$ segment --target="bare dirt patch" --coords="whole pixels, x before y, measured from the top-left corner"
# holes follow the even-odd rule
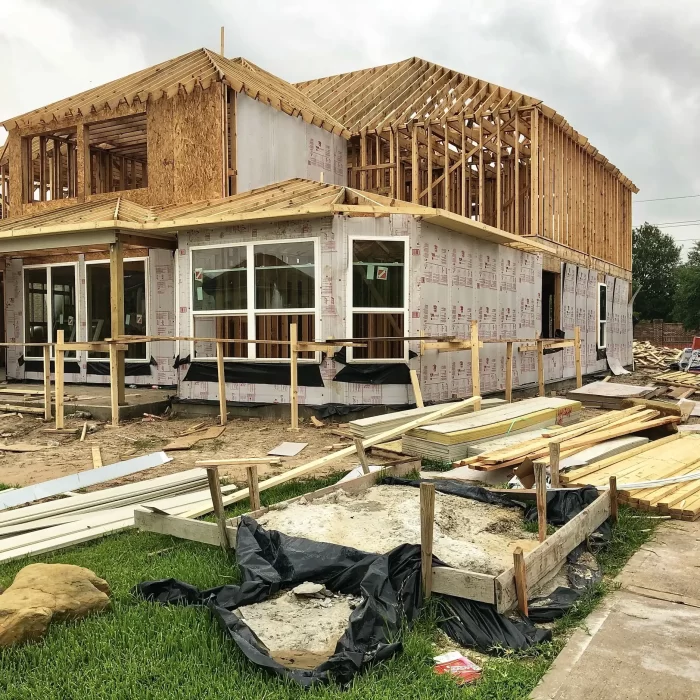
[[[310,503],[303,499],[292,505],[272,510],[258,519],[264,528],[279,530],[287,534],[352,547],[369,552],[384,553],[403,543],[420,544],[419,490],[413,487],[385,486],[373,487],[359,495],[349,495],[342,491],[337,491]],[[512,543],[517,540],[536,540],[535,535],[522,530],[522,516],[519,510],[481,503],[460,497],[436,493],[433,553],[450,566],[493,575],[497,575],[512,565]]]

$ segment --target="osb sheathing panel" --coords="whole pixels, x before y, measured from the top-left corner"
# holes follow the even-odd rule
[[[181,203],[209,199],[223,196],[222,188],[223,176],[222,86],[214,82],[207,91],[197,87],[188,95],[179,95],[174,98],[173,111],[174,169],[173,176],[173,203]]]
[[[175,99],[162,99],[150,104],[147,113],[147,147],[148,169],[148,187],[151,204],[162,204],[173,203],[175,158],[174,149],[173,116]]]
[[[17,215],[21,214],[23,197],[21,175],[22,169],[21,146],[21,139],[16,131],[11,131],[8,137],[8,152],[10,175],[10,211]]]

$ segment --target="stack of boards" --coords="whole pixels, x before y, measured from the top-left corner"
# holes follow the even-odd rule
[[[134,527],[134,507],[145,504],[172,515],[180,515],[192,509],[212,504],[206,470],[200,468],[83,494],[78,494],[0,512],[0,563],[59,549],[98,538],[103,535]],[[221,491],[225,493],[235,490],[236,486],[224,486]]]
[[[556,424],[563,424],[570,421],[574,413],[580,410],[581,406],[580,402],[561,398],[539,397],[485,409],[456,419],[453,417],[409,431],[402,439],[402,451],[409,455],[446,461],[453,461],[465,458],[468,454],[470,445],[478,441],[498,436],[543,428]]]
[[[408,422],[430,414],[445,407],[446,404],[436,404],[430,406],[394,412],[372,417],[355,420],[348,423],[348,431],[353,437],[365,440],[400,426]],[[502,399],[494,398],[482,399],[482,409],[501,405],[507,403]],[[452,416],[461,415],[473,412],[473,405],[467,405],[461,410],[457,411]]]
[[[580,402],[587,406],[613,410],[620,409],[624,400],[629,399],[649,399],[658,394],[659,388],[655,386],[644,386],[600,381],[591,383],[579,388],[567,392],[566,397]]]
[[[612,475],[616,477],[619,497],[633,507],[683,520],[697,520],[700,516],[700,436],[686,433],[678,433],[570,472],[561,476],[562,483],[569,487],[589,485],[606,488]]]

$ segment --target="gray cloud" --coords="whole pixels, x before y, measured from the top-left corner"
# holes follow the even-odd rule
[[[85,0],[4,0],[0,13],[0,42],[9,46],[11,58],[0,73],[3,118],[202,46],[218,49],[220,24],[226,25],[227,56],[240,55],[291,81],[363,68],[416,55],[539,98],[558,111],[642,189],[637,199],[700,193],[700,177],[695,158],[700,149],[700,85],[697,80],[700,67],[700,4],[693,0],[677,0],[671,13],[666,4],[650,0],[530,0],[524,4],[500,0],[445,0],[428,3],[408,0],[399,5],[385,0],[359,0],[351,5],[321,5],[310,0],[270,0],[266,2],[165,0],[104,2]],[[635,205],[635,222],[700,219],[700,198]],[[31,4],[36,17],[49,10],[71,29],[66,38],[27,24],[12,11]],[[40,40],[59,42],[57,57],[35,49]],[[677,239],[700,237],[700,226],[672,230]],[[26,74],[41,77],[27,88]]]

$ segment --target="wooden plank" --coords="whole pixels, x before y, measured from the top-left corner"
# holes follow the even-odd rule
[[[581,346],[580,327],[576,325],[575,330],[575,362],[576,376],[577,388],[582,388],[582,374],[581,351]]]
[[[467,405],[472,405],[481,397],[473,397],[462,401],[453,403],[441,409],[380,434],[362,441],[365,448],[385,442],[397,437],[414,428],[440,419],[462,409]],[[265,490],[300,477],[337,460],[354,454],[356,450],[354,444],[352,446],[336,451],[279,475],[271,477],[260,483],[260,491]],[[224,500],[224,505],[229,505],[244,499],[248,497],[248,489],[243,489]],[[211,511],[207,508],[194,510],[185,514],[185,517],[197,517]]]
[[[237,458],[231,458],[204,460],[199,460],[195,462],[195,466],[201,467],[214,466],[246,465],[257,464],[264,464],[277,465],[282,464],[281,457],[269,456],[267,457]]]
[[[103,466],[101,451],[99,446],[92,446],[92,458],[93,468],[99,468]]]
[[[507,342],[506,347],[506,367],[505,390],[505,399],[508,403],[512,403],[512,391],[513,369],[513,342]]]
[[[84,441],[86,436],[88,423],[85,421],[82,428],[81,435],[79,439],[79,441],[83,442]]]
[[[221,534],[217,524],[213,522],[207,522],[189,519],[178,516],[163,515],[151,512],[142,507],[134,508],[134,523],[140,529],[215,546],[221,546]],[[227,525],[227,532],[231,548],[235,547],[236,528]]]
[[[474,600],[490,604],[495,604],[495,591],[494,586],[495,576],[445,567],[433,567],[432,574],[432,592],[447,595]]]
[[[164,447],[163,449],[168,451],[185,450],[190,449],[193,445],[202,440],[209,439],[217,439],[225,430],[226,426],[214,426],[203,432],[179,436]]]
[[[549,445],[549,461],[551,482],[552,488],[560,488],[560,466],[559,468],[561,446],[559,442],[554,439]]]
[[[259,483],[257,469],[257,465],[250,465],[246,467],[249,496],[251,510],[256,510],[260,509],[261,505],[259,490]]]
[[[290,398],[291,430],[298,430],[298,369],[298,349],[297,344],[298,338],[297,323],[291,323],[289,328],[290,346]]]
[[[606,492],[548,538],[534,550],[525,556],[525,568],[529,587],[534,588],[581,542],[593,533],[609,516],[611,511],[609,494]],[[505,612],[511,609],[517,602],[514,567],[496,577],[496,605],[499,612]]]
[[[423,592],[423,598],[426,600],[430,598],[432,593],[432,577],[433,567],[432,563],[433,549],[434,514],[435,498],[435,484],[420,483],[420,510],[421,532],[421,576]]]
[[[472,392],[472,397],[480,396],[481,392],[480,385],[479,348],[478,331],[478,320],[472,320],[470,327],[471,357]]]
[[[109,352],[110,382],[110,395],[111,417],[111,423],[114,427],[119,425],[119,394],[118,383],[119,379],[118,356],[118,351],[115,345],[110,345]]]
[[[48,345],[42,349],[43,353],[43,379],[44,385],[43,389],[44,395],[44,419],[47,421],[51,420],[52,416],[52,404],[51,381],[50,354],[50,347]]]
[[[55,427],[59,429],[64,427],[64,352],[57,347],[55,353],[55,411]],[[64,330],[57,330],[57,342],[60,347],[64,342]]]
[[[217,375],[219,399],[220,419],[220,425],[224,426],[227,422],[226,381],[225,383],[224,351],[223,342],[216,342]]]
[[[536,344],[537,346],[537,361],[538,383],[538,396],[545,396],[545,388],[544,365],[543,344],[542,340],[538,340]]]
[[[544,542],[547,536],[547,496],[546,473],[546,469],[544,464],[536,462],[534,465],[536,491],[537,499],[538,531],[539,542]]]
[[[522,547],[516,547],[513,553],[514,565],[514,571],[515,583],[518,605],[519,609],[523,615],[528,616],[528,606],[527,579],[523,551]]]
[[[225,552],[229,551],[231,547],[227,532],[226,519],[217,466],[207,467],[207,475],[210,493],[219,533],[220,544]]]
[[[361,438],[354,438],[354,442],[358,457],[360,461],[363,473],[368,475],[370,472],[367,456]]]
[[[115,242],[110,244],[110,298],[111,320],[111,338],[118,338],[124,334],[125,327],[124,306],[124,278],[123,255],[123,242],[118,238]],[[116,384],[116,388],[118,405],[125,405],[125,355],[123,351],[117,351],[115,359],[116,365],[116,376],[111,378]],[[118,424],[118,410],[115,423],[115,416],[111,417],[113,424]]]
[[[615,475],[610,476],[609,483],[610,511],[610,516],[613,523],[617,523],[618,517],[618,503],[617,480]]]
[[[424,408],[424,403],[420,386],[419,380],[417,375],[417,371],[412,369],[409,373],[414,394],[415,401],[417,408]]]

